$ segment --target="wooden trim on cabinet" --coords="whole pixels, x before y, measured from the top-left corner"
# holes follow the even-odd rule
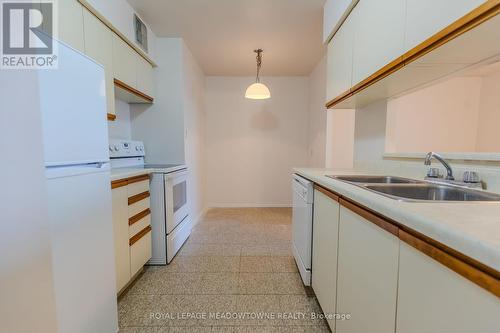
[[[379,81],[408,65],[432,51],[465,33],[499,14],[500,14],[500,0],[488,0],[484,3],[432,36],[375,72],[367,78],[356,84],[352,88],[327,102],[325,107],[330,108],[351,97]]]
[[[153,103],[154,99],[154,98],[134,88],[119,80],[115,78],[114,81],[114,85],[122,89],[127,91],[132,94],[148,102],[149,103]]]
[[[323,187],[315,183],[314,185],[314,189],[317,190],[335,201],[339,202],[340,197],[339,195],[335,193],[330,190]]]
[[[129,226],[133,225],[134,224],[142,219],[147,216],[151,214],[151,212],[150,208],[148,208],[129,218]]]
[[[114,121],[116,120],[116,116],[115,114],[107,113],[107,120],[110,121]]]
[[[151,179],[150,178],[149,174],[145,174],[147,175],[143,175],[127,178],[128,185],[129,184],[130,184],[147,180]]]
[[[374,224],[388,232],[398,237],[399,233],[399,228],[396,224],[381,217],[361,207],[360,206],[342,198],[341,197],[339,201],[341,205]]]
[[[127,183],[127,179],[122,179],[118,180],[115,180],[111,182],[111,188],[114,189],[121,187],[127,186],[128,182]]]
[[[138,194],[128,198],[128,204],[129,206],[135,203],[145,199],[151,196],[149,191],[144,191],[146,192],[140,193]]]
[[[352,92],[351,94],[351,89],[350,89],[346,91],[340,94],[340,95],[333,99],[328,102],[327,101],[326,107],[329,108],[353,96]]]
[[[129,239],[129,246],[131,246],[142,238],[152,230],[152,229],[151,225],[149,225],[143,229],[135,235]]]
[[[403,230],[399,230],[399,237],[401,240],[419,251],[432,258],[453,271],[486,290],[492,293],[498,297],[500,297],[500,281],[499,279],[484,272],[456,258],[436,247],[418,238]]]
[[[136,176],[132,177],[115,180],[111,181],[111,188],[113,189],[125,186],[138,182],[149,180],[150,177],[148,173],[144,175]]]
[[[339,194],[339,203],[343,206],[374,224],[396,236],[402,241],[434,259],[462,276],[486,290],[500,297],[500,272],[437,241],[410,228],[384,216],[351,200]],[[315,188],[325,194],[333,192],[322,187],[315,183]]]
[[[457,37],[485,22],[500,13],[500,0],[489,0],[484,3],[440,31],[415,47],[404,54],[403,59],[406,65],[414,61],[435,49],[443,45]]]
[[[367,88],[375,83],[392,74],[405,66],[403,56],[401,56],[381,68],[367,78],[355,85],[350,89],[350,93],[353,95]]]

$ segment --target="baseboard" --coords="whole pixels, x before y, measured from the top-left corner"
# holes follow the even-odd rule
[[[203,218],[203,217],[207,212],[209,208],[205,207],[207,208],[203,208],[197,216],[193,219],[192,224],[193,229]]]
[[[215,203],[208,205],[208,207],[213,208],[292,208],[291,204],[265,204],[257,203],[259,204],[251,203]]]

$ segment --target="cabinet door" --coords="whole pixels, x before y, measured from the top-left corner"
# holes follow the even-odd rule
[[[131,276],[136,275],[148,261],[151,257],[152,251],[152,245],[151,230],[149,232],[132,245],[130,247],[130,267],[131,273],[130,271]]]
[[[353,86],[367,78],[381,68],[403,54],[404,48],[405,23],[406,7],[406,0],[363,0],[358,3],[355,9],[357,13],[356,25],[354,34],[353,73]]]
[[[107,114],[115,114],[115,107],[113,73],[113,55],[112,38],[113,34],[110,29],[91,13],[88,10],[84,9],[84,29],[85,51],[86,54],[97,62],[103,65],[105,69],[106,83]]]
[[[500,325],[500,298],[488,292],[405,243],[400,242],[400,260],[397,317],[397,333],[435,333],[450,332],[459,333],[482,332],[498,332]]]
[[[113,34],[113,68],[114,78],[115,78],[123,82],[133,88],[137,88],[137,63],[136,52],[116,34]]]
[[[397,290],[399,241],[397,237],[342,206],[340,212],[338,262],[337,312],[351,315],[350,320],[336,321],[336,333],[357,333],[361,332],[380,333],[394,332],[395,325]]]
[[[327,315],[335,313],[335,307],[337,276],[337,261],[338,239],[339,213],[339,203],[328,197],[324,194],[316,190],[314,194],[313,240],[312,263],[312,286],[323,311]],[[334,331],[335,321],[332,319],[327,319],[330,328]]]
[[[56,2],[57,7],[56,11],[58,14],[58,38],[72,47],[84,53],[84,40],[83,7],[77,0],[65,0]]]
[[[138,54],[136,54],[137,62],[137,89],[142,92],[152,97],[154,96],[153,77],[153,69],[152,65],[148,62],[141,56]]]
[[[129,242],[128,206],[128,200],[127,187],[123,186],[112,190],[113,223],[114,233],[115,259],[117,286],[117,293],[127,284],[130,279],[130,265]]]
[[[356,7],[334,36],[328,45],[327,56],[327,101],[331,100],[350,89],[352,85],[353,55],[354,29],[357,17]]]
[[[486,1],[482,0],[407,0],[407,17],[406,26],[405,51],[409,50],[416,46],[455,21]]]

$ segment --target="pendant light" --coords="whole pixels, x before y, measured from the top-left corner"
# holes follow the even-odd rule
[[[249,99],[269,99],[271,96],[270,92],[267,86],[259,82],[261,81],[259,76],[262,63],[262,55],[263,49],[258,49],[253,51],[257,54],[256,58],[257,62],[257,68],[256,83],[251,84],[246,90],[245,97]]]

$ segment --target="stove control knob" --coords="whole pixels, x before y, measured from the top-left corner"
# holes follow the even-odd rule
[[[117,152],[119,149],[115,144],[114,148],[114,152],[115,150]]]
[[[113,150],[113,148],[110,144],[109,146],[109,151],[112,152]]]

